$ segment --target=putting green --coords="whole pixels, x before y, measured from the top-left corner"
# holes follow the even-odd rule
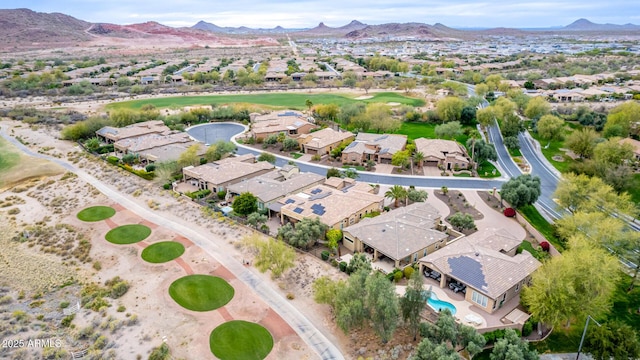
[[[181,243],[172,241],[165,241],[163,242],[156,243],[147,247],[142,251],[141,256],[145,261],[152,263],[162,263],[170,261],[177,258],[182,255],[185,251],[184,247]]]
[[[210,336],[210,347],[213,354],[221,360],[259,360],[263,359],[271,352],[274,343],[273,338],[269,331],[259,324],[239,320],[235,320],[224,323],[213,330]]]
[[[87,208],[80,211],[77,215],[78,219],[87,222],[94,222],[104,220],[113,216],[117,212],[112,207],[104,206],[95,206]]]
[[[125,225],[117,227],[109,231],[105,236],[106,240],[112,243],[117,244],[131,244],[139,242],[143,240],[148,237],[151,233],[151,229],[147,226],[136,224],[129,225]]]
[[[169,294],[178,304],[187,309],[195,311],[210,311],[221,307],[228,303],[234,296],[234,288],[221,278],[207,275],[189,275],[176,280],[169,286]]]

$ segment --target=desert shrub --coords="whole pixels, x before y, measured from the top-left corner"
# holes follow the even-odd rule
[[[75,317],[75,314],[72,314],[65,317],[61,320],[61,326],[64,327],[70,327]]]
[[[399,282],[403,277],[403,272],[398,270],[399,271],[395,271],[393,275],[394,276],[394,280],[395,282]]]
[[[68,308],[70,304],[68,301],[64,301],[60,303],[59,307],[62,309]]]
[[[145,171],[150,172],[151,172],[155,171],[156,167],[156,165],[154,164],[150,164],[146,166],[145,167]]]
[[[533,323],[532,318],[529,318],[525,323],[523,326],[522,335],[526,337],[527,336],[531,334],[533,330]]]
[[[124,281],[122,281],[117,283],[111,287],[110,296],[112,298],[116,299],[124,295],[128,290],[130,286],[129,286],[128,282]]]
[[[346,272],[347,266],[348,264],[345,262],[343,261],[339,263],[339,267],[340,271],[345,272]]]
[[[106,159],[108,163],[112,164],[113,165],[118,165],[119,161],[120,161],[118,157],[112,156],[108,156]]]
[[[549,242],[545,241],[542,241],[540,244],[540,246],[544,251],[549,252],[550,248],[550,246]]]
[[[286,297],[288,298],[286,299],[293,300],[295,297],[296,296],[292,293],[287,293]]]
[[[11,303],[13,300],[13,299],[10,295],[7,295],[0,297],[0,305],[3,305]]]
[[[331,258],[330,263],[332,266],[337,268],[339,265],[338,261],[336,259],[332,259]]]
[[[323,252],[322,250],[321,256],[322,260],[326,261],[328,260],[330,255],[329,251],[325,250]]]
[[[512,208],[508,207],[510,208],[506,208],[503,212],[504,216],[509,217],[515,217],[516,215],[516,211]]]
[[[409,266],[403,270],[404,276],[406,279],[410,279],[412,274],[414,273],[415,269],[413,267]]]
[[[122,305],[118,306],[118,307],[116,311],[118,312],[122,312],[126,311],[126,307]]]
[[[151,354],[150,354],[148,359],[151,360],[166,360],[170,358],[170,350],[167,344],[163,343],[161,346],[153,348]]]
[[[95,261],[93,264],[93,268],[98,271],[100,271],[102,269],[101,264],[99,261]]]
[[[217,195],[218,199],[223,200],[225,199],[227,192],[223,190],[224,191],[221,191],[217,192]]]

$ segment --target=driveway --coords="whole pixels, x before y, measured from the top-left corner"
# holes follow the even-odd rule
[[[526,238],[526,230],[513,218],[509,218],[487,205],[477,192],[472,190],[461,190],[467,201],[472,206],[473,206],[483,214],[485,218],[475,221],[476,225],[479,230],[488,229],[498,229],[503,228],[510,234],[511,234],[518,239],[523,240]]]

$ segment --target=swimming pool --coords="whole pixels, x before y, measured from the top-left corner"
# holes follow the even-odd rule
[[[444,309],[448,309],[451,313],[453,315],[455,315],[456,311],[456,307],[452,304],[448,302],[439,299],[435,293],[433,292],[432,291],[430,296],[427,300],[427,304],[433,309],[437,312],[439,312]]]

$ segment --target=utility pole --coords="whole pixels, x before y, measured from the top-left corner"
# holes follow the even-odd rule
[[[600,324],[594,319],[589,315],[588,314],[585,326],[583,332],[581,340],[579,346],[578,352],[576,358],[576,360],[579,360],[583,344],[585,338],[589,323],[589,320],[593,320],[600,328],[601,326],[601,324]]]

